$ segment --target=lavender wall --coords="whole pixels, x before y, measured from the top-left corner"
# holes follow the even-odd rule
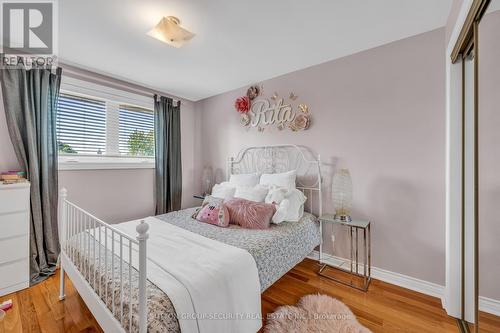
[[[443,28],[262,82],[268,95],[275,91],[283,95],[292,91],[299,95],[300,100],[308,104],[313,115],[313,122],[310,130],[298,133],[271,130],[260,133],[254,130],[248,131],[240,126],[233,106],[235,98],[244,94],[246,87],[201,101],[199,117],[202,125],[199,139],[203,146],[201,167],[207,165],[224,170],[226,157],[234,155],[244,146],[285,143],[305,145],[322,155],[323,165],[326,212],[332,212],[330,189],[333,172],[337,168],[349,168],[352,174],[354,189],[354,217],[373,220],[373,266],[443,285],[445,258],[445,93],[445,29]],[[326,250],[337,255],[344,255],[346,233],[338,231],[335,250],[327,243]],[[329,241],[329,227],[324,241]]]
[[[126,170],[85,170],[59,171],[59,186],[67,188],[69,196],[68,199],[106,222],[115,223],[149,216],[154,214],[154,169],[130,169]]]

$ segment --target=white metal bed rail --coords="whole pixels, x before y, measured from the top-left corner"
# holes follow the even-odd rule
[[[142,220],[137,226],[136,230],[138,234],[135,238],[106,223],[74,204],[67,200],[67,190],[62,188],[59,195],[59,231],[61,247],[61,254],[72,263],[79,276],[93,291],[94,295],[110,313],[112,318],[118,322],[123,331],[128,325],[128,333],[133,331],[133,312],[134,307],[132,295],[138,290],[137,320],[139,333],[147,333],[147,279],[146,264],[147,258],[146,249],[149,225]],[[132,272],[134,268],[132,264],[133,252],[138,252],[138,274],[137,289],[133,287]],[[61,260],[60,299],[63,300],[65,296],[64,269],[63,260]],[[124,299],[124,288],[128,288],[128,299]],[[127,319],[124,315],[124,308],[128,309]]]

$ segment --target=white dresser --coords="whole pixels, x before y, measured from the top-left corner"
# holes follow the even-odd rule
[[[0,184],[0,296],[22,289],[29,287],[30,273],[29,275],[30,231],[30,183],[20,183],[7,185]]]

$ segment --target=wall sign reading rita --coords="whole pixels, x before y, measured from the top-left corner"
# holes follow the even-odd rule
[[[280,96],[276,93],[269,98],[262,97],[262,87],[252,86],[247,90],[247,95],[237,98],[235,102],[235,108],[240,114],[240,122],[244,127],[251,128],[257,128],[261,133],[265,128],[270,126],[275,127],[279,130],[288,129],[295,131],[305,130],[309,128],[311,120],[311,115],[308,106],[305,104],[296,102],[298,96],[291,92],[286,99]]]

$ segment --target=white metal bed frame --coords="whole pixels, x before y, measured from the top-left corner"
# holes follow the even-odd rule
[[[133,331],[132,305],[132,282],[131,271],[133,267],[131,261],[133,248],[138,254],[138,279],[137,286],[138,294],[137,317],[139,333],[147,333],[147,254],[148,224],[142,221],[136,226],[137,236],[131,237],[67,200],[67,189],[60,189],[58,208],[59,220],[59,231],[61,246],[60,275],[60,301],[65,299],[65,288],[64,273],[66,273],[96,319],[105,332],[126,332],[123,324],[128,321],[128,333]],[[273,146],[249,147],[241,151],[236,158],[230,158],[228,162],[228,177],[232,174],[257,172],[262,173],[275,173],[297,170],[297,188],[304,192],[308,198],[309,212],[314,213],[314,197],[316,192],[318,205],[317,216],[322,214],[322,199],[320,158],[307,158],[308,149],[294,145],[275,145]],[[96,286],[96,279],[104,276],[105,280],[112,274],[112,287],[111,310],[107,307],[109,296],[107,282],[103,292],[101,282]],[[120,301],[115,305],[115,273],[119,274]],[[92,266],[88,260],[77,260],[80,252],[95,262]],[[124,300],[123,291],[128,282],[129,300]],[[123,316],[125,305],[130,309],[128,319]],[[128,268],[128,280],[123,278],[123,267]],[[106,254],[109,250],[112,254],[110,263]],[[116,319],[115,314],[119,314],[120,320]],[[128,251],[129,261],[125,260]],[[104,256],[101,263],[101,251]],[[100,238],[104,234],[104,241]],[[96,239],[100,245],[96,245]]]
[[[297,189],[301,190],[307,197],[308,211],[321,217],[322,211],[322,195],[321,160],[318,154],[316,159],[307,148],[300,146],[289,144],[279,144],[281,145],[257,146],[248,147],[240,151],[236,158],[231,157],[228,159],[227,178],[228,181],[231,174],[252,173],[280,173],[295,170],[297,173]],[[314,203],[315,195],[318,203],[315,211]]]
[[[306,207],[309,212],[319,217],[322,215],[322,204],[323,198],[322,187],[321,158],[319,154],[315,157],[311,151],[306,147],[290,144],[277,144],[279,145],[259,146],[250,146],[240,151],[236,158],[230,157],[227,162],[227,181],[232,174],[255,173],[280,173],[295,170],[297,173],[296,188],[302,191],[307,197]],[[323,232],[320,226],[320,240],[319,262],[322,263]],[[316,210],[314,204],[316,195],[317,205]]]

